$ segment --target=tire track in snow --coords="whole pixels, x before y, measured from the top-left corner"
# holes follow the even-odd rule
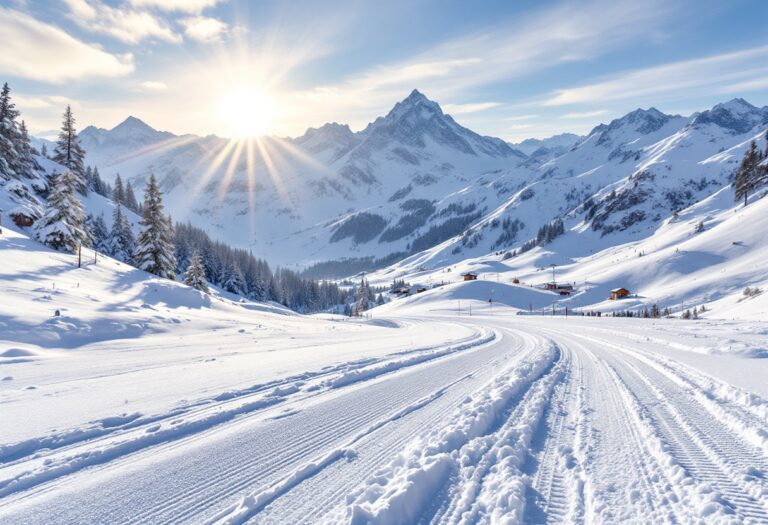
[[[235,494],[246,490],[263,479],[283,471],[286,465],[306,457],[309,451],[333,447],[341,436],[359,427],[372,418],[381,416],[392,404],[394,399],[401,399],[407,392],[393,390],[378,398],[376,402],[367,406],[367,411],[358,413],[356,417],[347,419],[340,424],[338,420],[329,417],[315,429],[313,435],[298,434],[295,439],[281,439],[280,450],[277,455],[258,455],[221,470],[193,488],[179,493],[158,507],[136,515],[129,523],[140,523],[166,516],[173,516],[174,521],[180,522],[194,517],[207,510],[213,502],[221,498],[221,494]],[[362,383],[358,385],[350,383],[354,389],[363,389],[366,385]],[[264,462],[264,468],[254,470],[254,465]],[[425,364],[424,360],[415,364]],[[326,436],[322,440],[316,436]],[[196,496],[200,497],[192,501]]]
[[[454,492],[460,499],[460,490],[451,490],[456,484],[456,476],[464,466],[480,474],[482,469],[472,469],[474,459],[480,458],[502,438],[507,438],[515,444],[519,441],[523,449],[532,430],[531,424],[538,420],[548,397],[542,394],[553,386],[560,373],[554,371],[560,352],[549,344],[538,344],[531,357],[510,369],[506,369],[459,407],[449,420],[427,434],[414,440],[406,449],[389,463],[371,476],[368,481],[347,497],[348,504],[343,513],[330,520],[334,522],[347,521],[354,523],[381,522],[411,523],[418,521],[439,520],[439,509],[429,509],[429,503]],[[517,407],[523,407],[524,422],[511,428],[509,415]],[[459,488],[475,489],[479,487],[471,477],[472,472],[466,472],[469,483]],[[514,457],[507,462],[498,457],[505,466],[515,469]],[[521,402],[533,390],[534,404]],[[501,444],[494,452],[505,452],[511,447]],[[517,500],[510,494],[510,504],[515,505]]]
[[[581,477],[582,468],[576,452],[580,421],[585,415],[583,405],[583,367],[580,362],[579,354],[566,348],[562,348],[567,357],[563,382],[557,385],[545,421],[534,440],[540,441],[531,452],[535,455],[524,470],[531,478],[530,486],[526,493],[526,507],[523,521],[527,523],[571,523],[583,520],[583,481]]]
[[[709,486],[713,498],[730,510],[741,520],[753,523],[768,523],[768,484],[765,479],[768,465],[757,448],[739,439],[724,425],[710,414],[696,399],[689,396],[662,374],[631,356],[620,374],[642,404],[647,407],[651,418],[669,443],[675,457],[694,479]]]
[[[352,464],[337,464],[329,470],[337,469],[337,472],[325,472],[315,480],[307,483],[288,498],[264,509],[257,517],[258,523],[269,524],[280,524],[285,523],[306,524],[331,521],[330,516],[335,515],[337,521],[342,521],[346,510],[339,504],[352,489],[363,484],[371,474],[390,461],[414,439],[413,432],[394,436],[390,433],[371,435],[359,447],[361,452]],[[524,340],[524,347],[512,357],[506,357],[504,362],[500,359],[487,364],[475,374],[478,378],[494,375],[525,359],[536,347],[535,341],[528,336]],[[445,404],[442,410],[434,413],[425,419],[418,415],[418,429],[439,428],[466,398],[466,394],[456,393],[451,402]],[[295,502],[310,501],[309,505]]]
[[[157,424],[157,418],[152,418],[149,425],[131,425],[130,431],[123,436],[109,436],[68,446],[51,454],[34,455],[30,466],[23,462],[16,462],[0,469],[5,479],[0,479],[0,497],[67,475],[87,467],[110,462],[122,456],[178,439],[188,439],[191,435],[206,431],[245,415],[257,415],[264,410],[284,402],[294,393],[301,398],[313,397],[321,394],[325,391],[339,389],[363,381],[371,380],[383,375],[454,354],[492,341],[497,335],[479,330],[474,340],[455,345],[397,353],[375,361],[357,362],[350,367],[334,367],[330,376],[318,385],[302,390],[305,381],[270,383],[268,388],[254,388],[260,395],[252,399],[251,389],[246,389],[247,394],[229,393],[217,402],[192,412],[186,420],[174,411],[172,415],[174,419],[164,426]],[[270,390],[266,395],[262,395],[262,390]],[[244,396],[250,400],[243,401]]]

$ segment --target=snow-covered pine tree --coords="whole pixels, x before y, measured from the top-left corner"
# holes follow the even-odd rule
[[[183,280],[184,284],[196,289],[205,293],[209,293],[209,291],[206,280],[205,271],[200,255],[196,252],[192,255],[190,263],[184,275]]]
[[[65,250],[74,253],[80,245],[87,241],[86,235],[83,225],[83,218],[82,205],[76,194],[76,188],[79,178],[69,170],[63,173],[55,175],[53,185],[43,217],[35,222],[35,232],[38,240],[58,250]]]
[[[737,201],[743,198],[745,207],[748,203],[748,195],[760,184],[762,172],[760,164],[761,159],[761,155],[754,140],[750,144],[750,145],[743,158],[739,167],[734,181],[735,197]]]
[[[108,253],[116,259],[129,264],[133,263],[133,255],[136,248],[136,242],[129,222],[126,216],[122,211],[122,206],[118,203],[113,214],[113,222],[109,242],[109,248]]]
[[[172,230],[163,212],[162,195],[154,175],[152,175],[146,187],[141,220],[142,230],[138,239],[138,244],[134,256],[135,264],[141,269],[159,276],[175,280],[176,268],[176,261]]]
[[[66,167],[77,179],[76,190],[87,195],[87,189],[84,177],[84,159],[85,153],[79,143],[79,139],[75,126],[75,119],[72,113],[70,105],[68,105],[63,116],[62,127],[60,131],[54,155],[53,160]]]
[[[124,205],[126,204],[126,195],[122,180],[119,173],[118,173],[115,180],[114,187],[112,194],[112,198],[116,203]]]
[[[360,316],[363,312],[368,310],[370,305],[370,299],[371,291],[368,283],[366,279],[362,278],[360,283],[357,288],[356,299],[354,310],[355,316]]]
[[[105,197],[111,197],[110,191],[106,184],[100,176],[98,168],[94,166],[92,173],[92,181],[94,192]]]
[[[98,216],[89,215],[86,220],[90,225],[90,231],[93,242],[92,246],[95,250],[109,255],[110,236],[110,232],[104,220],[103,214],[99,214]]]
[[[6,82],[0,92],[0,176],[6,180],[17,178],[21,175],[16,171],[19,163],[19,153],[17,149],[17,138],[16,119],[19,114],[14,105],[11,99],[9,86]]]
[[[234,259],[230,259],[227,263],[222,280],[221,285],[224,289],[232,293],[243,294],[244,290],[244,280],[241,269]]]
[[[139,213],[139,205],[134,193],[134,191],[130,182],[128,182],[125,187],[125,206],[130,210],[136,213]]]
[[[31,144],[31,140],[29,134],[25,121],[23,119],[18,127],[17,144],[17,148],[19,155],[19,165],[18,170],[22,176],[32,177],[35,170],[39,169],[39,165],[35,160],[33,156],[35,151]]]

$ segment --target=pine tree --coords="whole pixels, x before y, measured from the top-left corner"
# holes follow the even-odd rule
[[[368,282],[365,278],[362,278],[360,283],[357,288],[356,301],[354,309],[354,316],[360,316],[365,311],[369,309],[371,292]]]
[[[28,130],[25,121],[22,120],[18,128],[17,143],[17,148],[19,155],[18,168],[19,174],[28,177],[32,177],[33,171],[39,167],[33,156],[34,152]]]
[[[88,221],[90,225],[91,235],[93,241],[92,245],[95,250],[109,255],[110,249],[110,232],[108,229],[104,220],[103,214],[100,214],[95,217],[89,215],[90,219]]]
[[[70,105],[68,105],[63,116],[63,121],[62,126],[54,153],[53,160],[64,166],[77,177],[77,181],[76,190],[84,194],[88,193],[84,178],[84,159],[85,153],[79,143],[79,139],[75,126],[75,120],[72,114]]]
[[[110,197],[110,195],[107,186],[101,178],[97,167],[94,167],[92,173],[92,178],[93,190],[98,194],[105,197]]]
[[[9,86],[6,82],[0,92],[0,177],[7,179],[17,178],[21,175],[17,171],[20,157],[17,148],[18,133],[16,127],[16,119],[19,114],[14,105],[11,99]]]
[[[229,292],[242,295],[244,292],[244,280],[242,271],[233,257],[228,261],[221,284],[222,287]]]
[[[35,223],[35,230],[37,239],[57,250],[65,250],[73,253],[87,240],[83,225],[83,217],[82,206],[76,194],[76,185],[79,178],[69,170],[61,174],[55,176],[52,190],[49,196],[44,216]]]
[[[184,275],[183,280],[184,284],[196,289],[205,293],[209,293],[209,291],[206,280],[205,271],[201,258],[197,252],[192,255],[190,263]]]
[[[122,179],[118,173],[115,180],[115,185],[112,194],[112,198],[114,202],[119,204],[126,205],[126,195],[122,181]]]
[[[744,205],[747,206],[749,193],[753,191],[760,183],[762,169],[760,165],[760,159],[761,155],[757,148],[756,142],[753,140],[743,158],[737,172],[734,183],[735,195],[736,200],[744,199]]]
[[[163,214],[162,195],[154,175],[152,174],[146,188],[141,220],[142,230],[139,236],[134,258],[136,265],[141,269],[159,276],[175,280],[176,268],[176,260],[173,242],[173,232],[168,220]]]
[[[125,215],[122,211],[120,203],[118,204],[113,214],[113,223],[109,241],[109,248],[108,253],[113,257],[125,263],[131,264],[133,260],[133,255],[136,248],[136,244],[130,223]]]
[[[128,182],[125,189],[125,205],[128,209],[137,213],[139,212],[139,207],[138,202],[135,196],[132,186],[130,182]]]

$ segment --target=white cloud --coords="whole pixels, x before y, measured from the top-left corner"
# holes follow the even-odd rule
[[[534,119],[539,118],[539,115],[533,114],[529,114],[525,115],[520,115],[512,116],[504,118],[504,120],[509,121],[521,121],[530,120]]]
[[[90,77],[117,77],[127,75],[135,69],[132,55],[115,55],[76,39],[59,28],[39,21],[24,13],[15,10],[0,8],[0,32],[3,36],[3,50],[0,54],[0,72],[38,81],[57,83]]]
[[[70,98],[57,95],[41,95],[28,97],[23,95],[14,94],[13,97],[18,108],[23,112],[31,110],[55,107],[62,108],[68,104],[76,108],[79,104]]]
[[[768,45],[740,51],[673,63],[626,72],[604,81],[579,87],[559,90],[542,103],[546,106],[556,106],[596,102],[655,97],[669,95],[685,97],[693,89],[707,88],[715,92],[726,92],[734,86],[739,87],[760,86],[760,79],[768,73],[768,68],[764,65],[768,59]],[[760,67],[755,68],[754,64],[764,64]]]
[[[482,103],[452,104],[445,104],[443,108],[445,112],[454,115],[474,113],[485,111],[494,108],[499,107],[501,104],[497,102],[486,102]]]
[[[184,28],[185,34],[188,37],[201,42],[215,42],[220,41],[222,37],[228,30],[229,25],[219,20],[214,18],[199,16],[182,19],[181,22]]]
[[[149,12],[125,8],[118,8],[112,7],[99,0],[64,0],[70,10],[70,18],[83,28],[87,30],[109,35],[123,42],[130,44],[135,44],[147,39],[153,39],[180,44],[181,38],[165,21]]]
[[[214,6],[223,0],[130,0],[131,4],[136,7],[147,8],[155,8],[161,10],[168,11],[192,13],[200,13],[205,9]]]
[[[140,84],[140,88],[144,90],[153,91],[162,91],[167,89],[167,85],[165,83],[158,81],[145,81]]]
[[[565,119],[582,119],[595,117],[607,114],[609,110],[594,110],[596,111],[578,112],[573,112],[564,114],[559,117]]]

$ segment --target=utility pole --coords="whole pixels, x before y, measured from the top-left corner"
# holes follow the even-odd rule
[[[82,260],[82,244],[79,244],[78,247],[78,268],[81,268]]]

